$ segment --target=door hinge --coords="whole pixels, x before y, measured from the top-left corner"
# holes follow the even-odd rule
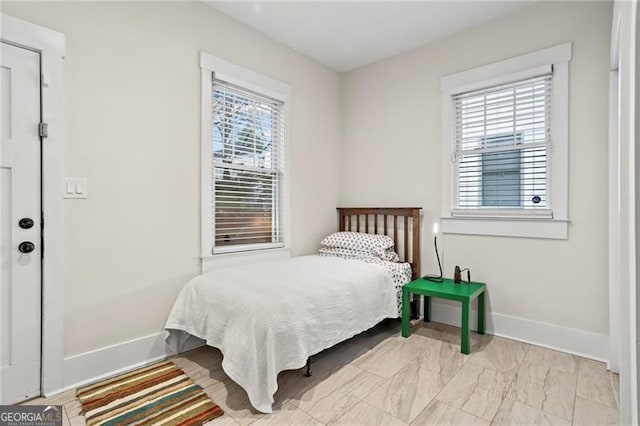
[[[45,138],[48,137],[48,124],[43,122],[40,122],[38,127],[39,135],[41,138]]]

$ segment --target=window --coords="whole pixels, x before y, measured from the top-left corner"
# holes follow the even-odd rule
[[[571,56],[571,43],[565,44],[442,78],[443,126],[443,185],[442,232],[454,233],[552,238],[567,238],[568,172],[568,62]]]
[[[285,141],[287,88],[280,83],[203,53],[201,60],[203,64],[203,257],[223,253],[260,250],[286,247],[286,200]]]
[[[508,210],[513,214],[543,211],[547,217],[551,215],[547,203],[547,167],[550,160],[548,149],[551,145],[551,91],[552,73],[522,81],[454,95],[456,136],[456,207],[452,214],[482,214],[482,210],[494,209],[493,214]]]
[[[283,238],[280,222],[281,160],[283,129],[283,102],[258,94],[218,79],[212,76],[213,104],[213,183],[214,190],[213,233],[214,247],[266,244],[283,245]]]

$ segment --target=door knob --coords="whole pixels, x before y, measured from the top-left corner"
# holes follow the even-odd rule
[[[18,224],[20,228],[25,229],[29,229],[33,227],[34,226],[34,222],[33,219],[29,218],[23,218],[19,220]]]
[[[24,241],[19,244],[18,248],[21,253],[28,253],[32,252],[35,248],[35,246],[32,242],[26,241]]]

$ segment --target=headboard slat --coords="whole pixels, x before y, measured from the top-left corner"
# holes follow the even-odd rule
[[[409,218],[408,216],[404,216],[404,226],[403,230],[404,234],[403,238],[404,242],[404,251],[403,255],[405,261],[408,261],[409,257],[409,239],[407,236],[409,232],[409,226],[408,224]]]
[[[414,271],[420,271],[420,262],[421,264],[420,255],[420,219],[419,210],[414,210],[412,217],[412,227],[413,225],[412,233],[413,237],[412,240],[413,244],[412,253],[413,267]],[[415,236],[419,236],[416,238]]]
[[[393,236],[394,244],[396,248],[396,251],[400,251],[398,249],[398,216],[394,215],[393,218]]]

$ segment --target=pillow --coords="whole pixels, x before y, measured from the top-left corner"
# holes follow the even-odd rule
[[[394,242],[391,238],[385,235],[351,232],[336,232],[324,238],[321,242],[321,246],[330,248],[347,249],[356,251],[365,254],[373,255],[382,259],[388,260],[394,256],[389,253],[389,251],[397,256],[393,250]]]
[[[366,258],[370,258],[379,259],[392,262],[399,262],[399,256],[392,248],[386,250],[380,255],[374,254],[367,252],[363,252],[358,250],[341,248],[331,247],[322,247],[319,251],[320,254],[328,256],[332,256],[344,258],[355,258],[359,259]]]

